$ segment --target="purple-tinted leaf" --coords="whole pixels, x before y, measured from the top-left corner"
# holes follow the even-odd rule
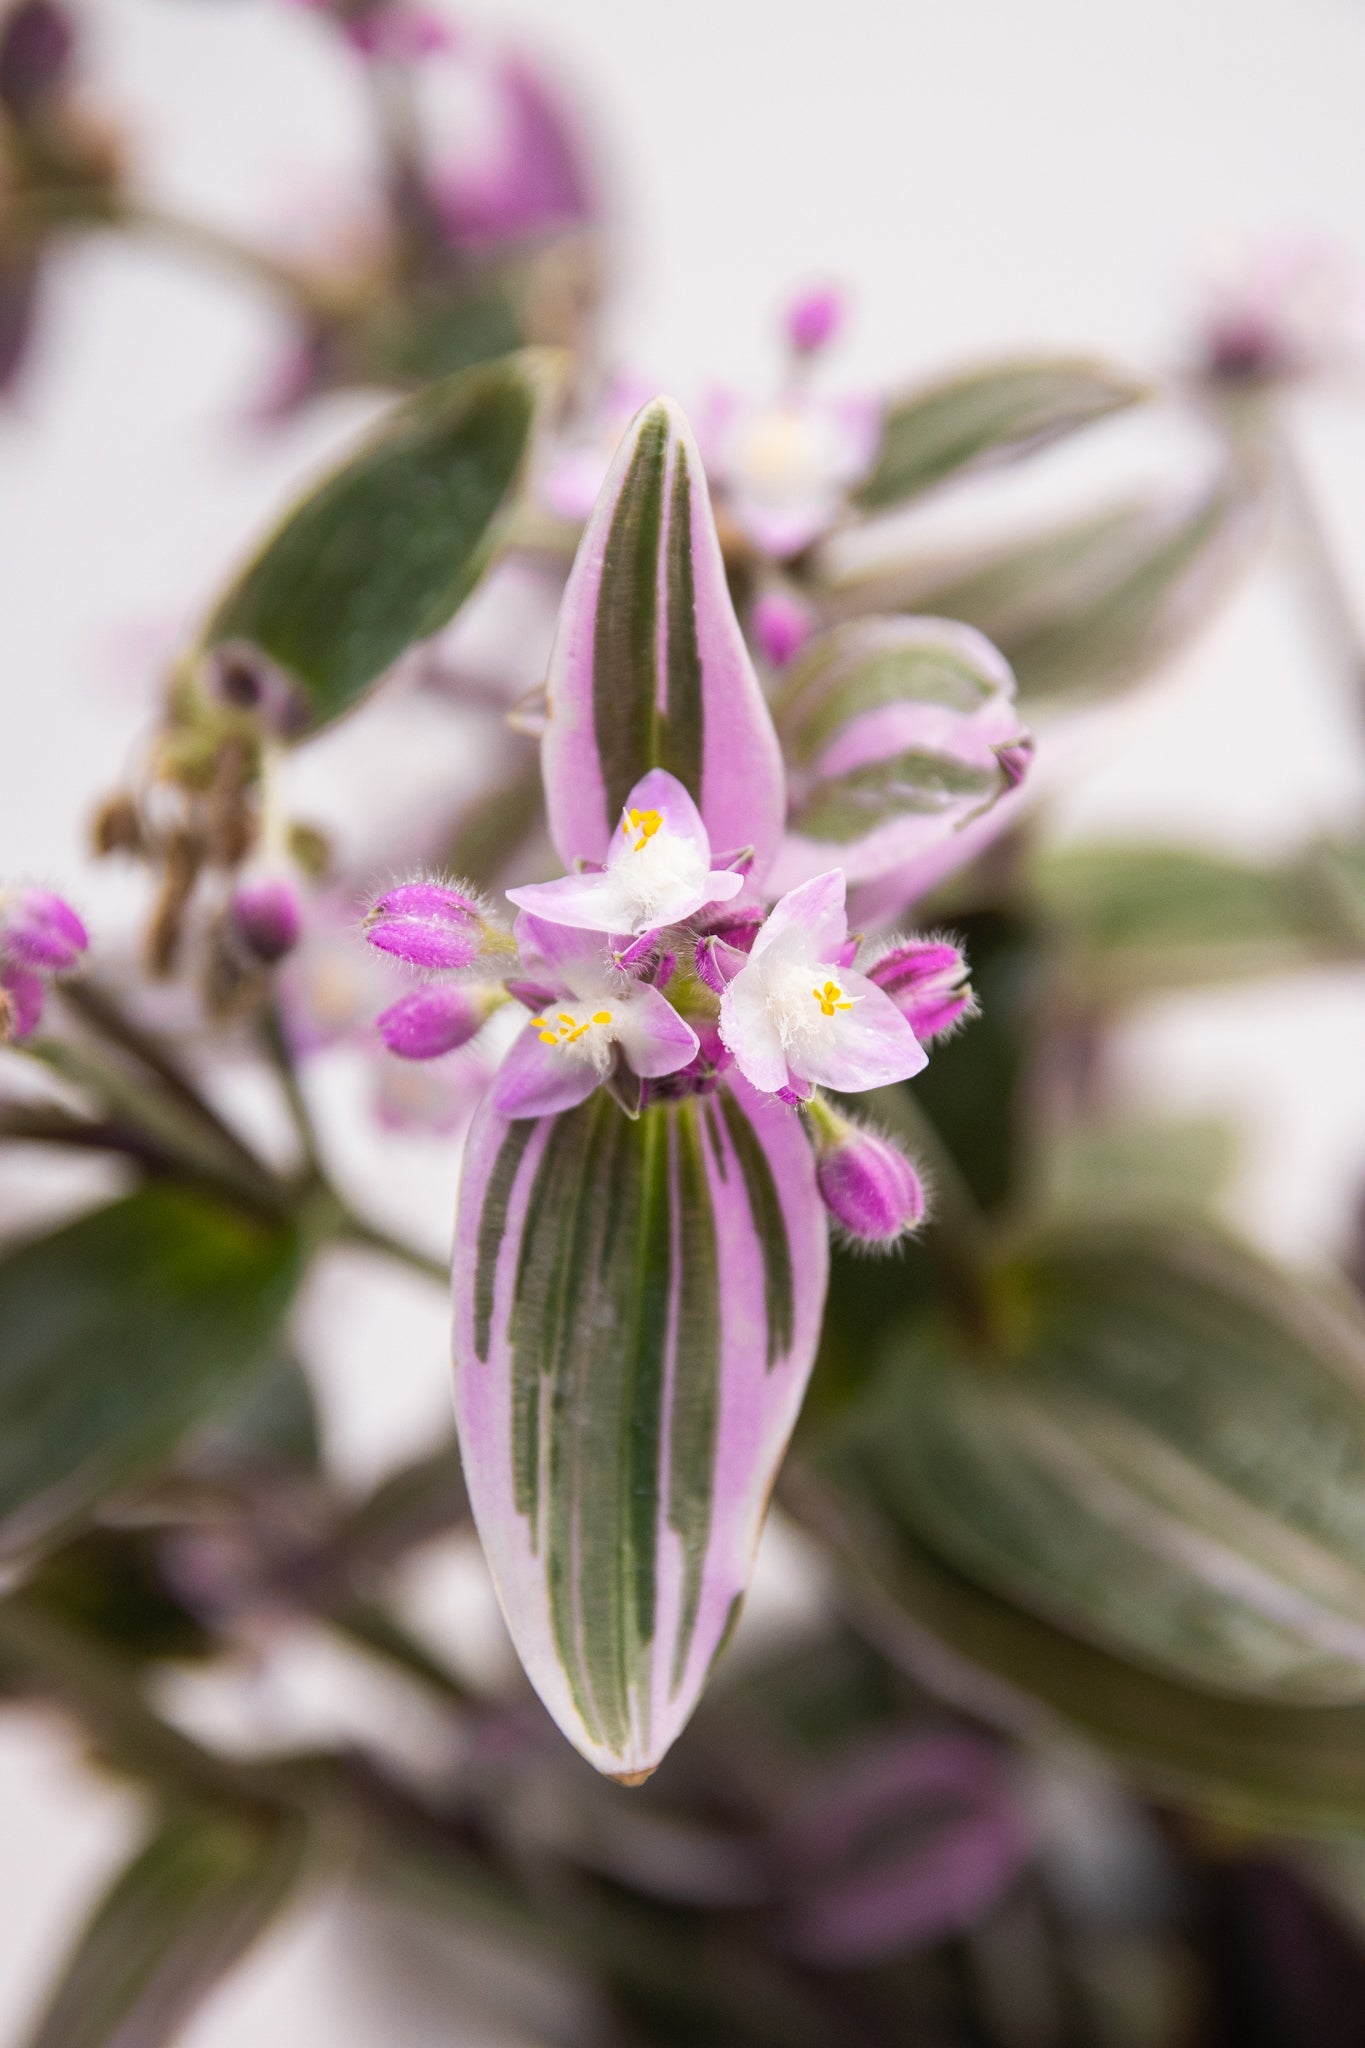
[[[511,1631],[530,1678],[567,1737],[603,1772],[632,1781],[654,1769],[686,1721],[739,1611],[773,1479],[804,1393],[824,1302],[827,1233],[809,1148],[797,1116],[736,1081],[713,1094],[653,1106],[632,1122],[603,1091],[560,1117],[508,1122],[486,1101],[469,1135],[456,1238],[456,1408],[471,1502]]]
[[[975,630],[944,619],[871,617],[836,627],[806,647],[784,686],[776,712],[793,778],[789,835],[778,866],[777,885],[788,887],[837,863],[855,884],[900,872],[950,841],[1021,781],[1032,747],[1014,704],[1014,680],[1007,661]]]
[[[567,589],[548,677],[548,714],[542,753],[552,839],[563,861],[603,861],[631,789],[650,768],[665,768],[691,792],[715,849],[754,846],[759,875],[770,865],[780,840],[784,794],[779,746],[732,605],[700,457],[682,413],[663,397],[643,408],[627,432],[585,531]]]
[[[1027,1851],[1027,1834],[992,1746],[974,1735],[947,1732],[885,1737],[823,1775],[818,1792],[791,1815],[776,1848],[793,1895],[786,1928],[790,1945],[807,1959],[829,1967],[858,1967],[961,1931],[988,1909],[1017,1875]]]

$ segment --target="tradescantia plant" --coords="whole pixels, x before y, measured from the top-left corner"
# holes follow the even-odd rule
[[[0,876],[0,1161],[21,1209],[0,1250],[0,1705],[47,1701],[140,1796],[146,1822],[25,2037],[38,2048],[160,2048],[318,1873],[382,1896],[391,1921],[492,1929],[565,1980],[559,2043],[1139,2048],[1239,2039],[1249,1951],[1312,2048],[1365,2003],[1359,1956],[1323,1899],[1355,1901],[1365,1803],[1365,1353],[1358,1247],[1339,1275],[1289,1271],[1237,1236],[1225,1196],[1237,1135],[1217,1120],[1134,1110],[1110,1054],[1160,996],[1360,963],[1365,937],[1365,841],[1349,830],[1252,863],[1203,846],[1056,840],[1048,798],[1080,774],[1078,744],[1122,746],[1128,694],[1199,626],[1278,521],[1294,523],[1318,608],[1341,596],[1287,442],[1280,395],[1324,360],[1289,321],[1285,265],[1212,314],[1194,366],[1151,377],[1075,354],[954,367],[888,394],[832,387],[844,300],[824,285],[793,298],[770,388],[674,401],[597,353],[606,206],[580,133],[531,54],[410,0],[310,0],[278,25],[353,64],[382,178],[351,197],[372,224],[359,259],[286,259],[160,209],[92,115],[81,16],[49,0],[0,13],[0,384],[23,378],[54,269],[73,237],[150,237],[264,285],[291,339],[257,425],[346,386],[380,394],[369,431],[270,513],[159,678],[126,777],[93,819],[93,850],[145,879],[136,923],[72,876]],[[383,1262],[453,1301],[454,1427],[358,1489],[330,1441],[337,1332],[317,1307],[340,1260],[358,1286]],[[182,1699],[323,1640],[366,1668],[346,1734],[263,1721],[232,1742]],[[476,1667],[451,1594],[437,1628],[411,1591],[425,1561],[478,1546],[520,1663]],[[445,1176],[423,1249],[380,1220],[385,1188],[417,1156]],[[800,1593],[800,1620],[746,1615],[765,1521]],[[1195,429],[1141,492],[1125,481],[1125,439],[1154,419]],[[100,1164],[70,1216],[26,1206],[34,1161]],[[1053,470],[1075,438],[1105,484],[1058,513]],[[439,733],[456,782],[428,804],[407,779]],[[453,94],[481,111],[455,149],[442,117]],[[1091,1898],[1096,1839],[1118,1872],[1101,1910]],[[1358,683],[1353,623],[1328,619]],[[1113,1995],[1116,1940],[1137,1991]],[[1008,518],[986,496],[1009,467]]]

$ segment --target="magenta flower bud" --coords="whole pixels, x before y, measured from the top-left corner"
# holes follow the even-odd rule
[[[379,1017],[376,1025],[390,1053],[409,1060],[436,1059],[470,1042],[502,999],[502,992],[492,985],[435,984],[416,990],[400,999]]]
[[[847,311],[845,296],[835,286],[823,285],[804,291],[791,301],[786,311],[784,323],[789,344],[796,353],[803,355],[813,354],[829,346],[843,327]]]
[[[967,964],[961,949],[949,940],[932,937],[895,941],[866,971],[868,979],[889,995],[922,1043],[944,1034],[977,1009],[969,982]]]
[[[230,914],[234,932],[246,951],[263,964],[273,965],[292,952],[300,939],[302,927],[302,908],[298,892],[292,882],[283,877],[263,877],[240,885],[231,899]]]
[[[889,1246],[924,1221],[926,1202],[923,1186],[913,1164],[891,1140],[834,1112],[817,1096],[807,1106],[816,1137],[816,1174],[819,1191],[827,1209],[849,1239],[865,1246]]]
[[[36,1028],[41,1019],[44,1003],[44,987],[38,976],[26,970],[15,967],[0,967],[0,1044],[24,1039]]]
[[[794,659],[811,635],[814,621],[809,608],[794,594],[784,589],[774,589],[761,593],[753,605],[750,620],[754,640],[765,660],[774,668],[784,668]]]
[[[0,951],[17,966],[40,972],[58,972],[71,968],[87,949],[89,942],[85,926],[70,905],[54,894],[36,887],[11,891],[0,898]]]
[[[432,881],[413,881],[390,890],[375,903],[364,920],[368,942],[385,953],[419,967],[438,970],[457,970],[471,966],[483,952],[489,932],[483,908],[468,890]]]

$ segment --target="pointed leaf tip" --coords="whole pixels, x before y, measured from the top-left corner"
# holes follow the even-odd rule
[[[585,530],[567,587],[550,666],[542,758],[552,838],[563,862],[603,859],[627,793],[647,770],[661,766],[677,776],[698,803],[714,849],[754,845],[758,872],[768,867],[780,842],[785,796],[781,756],[773,726],[733,608],[700,454],[677,402],[661,396],[643,407],[627,431]]]
[[[656,1105],[629,1121],[603,1091],[562,1116],[509,1123],[486,1102],[469,1135],[456,1236],[456,1410],[471,1504],[513,1638],[532,1683],[569,1739],[602,1773],[632,1784],[652,1772],[684,1726],[738,1617],[773,1481],[806,1388],[824,1301],[828,1241],[809,1148],[797,1117],[738,1082],[712,1095]]]

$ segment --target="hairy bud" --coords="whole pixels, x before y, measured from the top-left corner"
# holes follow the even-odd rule
[[[917,1228],[923,1222],[927,1207],[923,1186],[914,1165],[890,1139],[833,1111],[818,1096],[807,1106],[816,1141],[816,1172],[818,1189],[827,1209],[851,1241],[870,1247],[886,1247]]]
[[[921,1043],[942,1035],[976,1011],[975,999],[969,983],[967,963],[961,949],[949,940],[930,937],[896,941],[866,970],[868,979],[883,990],[897,1006]]]
[[[70,969],[87,949],[89,942],[85,927],[71,906],[50,891],[26,887],[0,895],[0,950],[9,962],[22,969],[53,973]]]
[[[388,1051],[406,1060],[436,1059],[470,1042],[503,998],[502,990],[493,985],[433,984],[416,990],[391,1006],[377,1019],[377,1027]]]
[[[397,886],[378,899],[364,918],[365,938],[379,950],[415,966],[438,970],[459,970],[477,961],[488,943],[492,931],[482,905],[468,889],[431,881],[415,881]]]

